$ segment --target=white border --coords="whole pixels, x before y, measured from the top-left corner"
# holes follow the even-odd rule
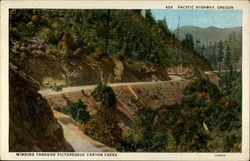
[[[38,159],[47,160],[55,159],[62,160],[127,160],[228,160],[249,160],[249,87],[249,34],[250,36],[249,27],[249,1],[182,1],[110,1],[1,1],[1,55],[0,60],[1,64],[0,71],[1,69],[0,86],[1,93],[0,102],[1,112],[0,141],[1,159],[24,160],[40,160]],[[239,9],[243,10],[243,59],[242,57],[243,63],[243,103],[242,111],[243,117],[243,130],[242,153],[120,153],[116,153],[118,157],[44,157],[16,157],[15,153],[8,153],[8,132],[9,128],[8,115],[9,117],[8,108],[9,93],[8,88],[8,23],[8,12],[9,8],[61,8],[70,9],[74,8],[81,9],[99,9],[103,8],[118,9],[165,9],[165,5],[173,5],[176,10],[178,4],[185,5],[196,5],[230,6],[234,6],[234,9]],[[225,154],[225,157],[219,157],[215,154]]]

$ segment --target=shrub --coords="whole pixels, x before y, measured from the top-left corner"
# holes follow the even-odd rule
[[[99,83],[96,88],[95,88],[91,94],[95,99],[96,101],[101,102],[102,102],[103,105],[106,105],[110,107],[115,107],[117,102],[115,93],[114,93],[113,89],[105,84]]]
[[[155,117],[157,113],[155,110],[148,108],[143,108],[136,112],[136,118],[137,116],[136,123],[137,121],[137,126],[142,127],[146,127],[151,125],[154,121]]]
[[[59,111],[67,115],[71,115],[70,111],[70,107],[63,107],[65,108],[60,108]]]
[[[87,105],[85,105],[79,98],[79,101],[67,107],[62,108],[61,111],[63,113],[69,115],[75,120],[81,123],[85,122],[89,120],[90,116],[89,112],[87,110]]]
[[[90,119],[90,115],[88,111],[85,109],[78,109],[77,118],[76,118],[78,122],[82,123],[89,120]]]

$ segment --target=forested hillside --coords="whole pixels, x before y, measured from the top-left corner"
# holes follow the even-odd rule
[[[210,61],[214,68],[214,69],[221,70],[219,69],[228,70],[241,70],[242,58],[242,43],[241,36],[239,37],[234,37],[228,36],[228,37],[226,40],[212,43],[204,48],[203,51],[202,50],[204,56]]]
[[[147,10],[145,18],[141,14],[141,10],[30,10],[28,9],[20,10],[12,9],[10,13],[10,61],[20,67],[20,69],[29,70],[27,60],[33,58],[41,60],[45,58],[46,62],[53,60],[65,63],[68,67],[71,61],[77,60],[83,62],[89,58],[96,60],[96,64],[104,58],[111,57],[123,62],[127,65],[130,71],[136,75],[144,75],[149,72],[157,70],[160,71],[167,67],[172,67],[182,64],[182,65],[204,70],[209,70],[211,67],[207,60],[203,57],[194,52],[193,48],[189,49],[178,40],[169,31],[166,22],[163,20],[156,22],[153,18],[150,10]],[[32,75],[38,75],[31,72]],[[191,65],[189,62],[193,62]]]
[[[229,70],[229,68],[236,70],[240,70],[241,66],[242,50],[242,27],[226,28],[219,28],[213,27],[203,28],[192,26],[184,26],[179,28],[179,39],[181,40],[185,39],[185,38],[187,34],[191,34],[193,38],[195,51],[200,54],[207,58],[211,63],[214,69],[218,70],[222,69],[225,70]]]

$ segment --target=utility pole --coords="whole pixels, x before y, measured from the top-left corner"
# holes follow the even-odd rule
[[[180,19],[180,15],[178,18],[178,24],[177,29],[176,38],[179,39],[179,31]]]
[[[179,40],[180,43],[179,36],[179,30],[180,20],[180,16],[179,14],[178,20],[177,31],[176,36],[177,40]],[[181,57],[180,54],[179,54],[177,59],[179,59],[180,61]]]
[[[106,35],[106,53],[108,56],[108,45],[109,31],[109,27],[110,13],[110,9],[108,9],[107,12],[107,22]]]
[[[141,15],[143,16],[144,19],[146,16],[146,9],[142,9],[141,11]]]

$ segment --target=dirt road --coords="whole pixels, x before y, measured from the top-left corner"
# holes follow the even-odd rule
[[[73,119],[68,116],[56,111],[53,111],[55,116],[58,120],[58,122],[62,125],[65,139],[71,144],[75,151],[76,152],[115,152],[115,150],[99,142],[92,139],[86,135],[82,132],[79,126]]]
[[[66,140],[70,143],[76,152],[104,152],[102,151],[110,152],[114,152],[115,150],[99,142],[92,139],[83,133],[78,124],[70,117],[59,112],[55,111],[53,111],[55,116],[60,124],[61,124],[64,132],[64,136]],[[81,86],[69,87],[63,88],[63,90],[59,92],[52,91],[51,89],[38,91],[43,96],[47,96],[57,94],[72,92],[79,91],[83,89],[85,90],[89,89],[93,89],[97,86],[95,85],[90,85],[86,86]],[[122,83],[107,84],[110,86],[113,87],[121,86],[138,85],[156,84],[160,83],[178,81],[183,79],[180,76],[172,75],[170,76],[171,80],[167,81],[163,81],[145,82]]]
[[[40,90],[39,92],[43,97],[56,94],[66,93],[73,92],[77,91],[90,89],[94,89],[97,85],[86,85],[88,86],[83,86],[67,87],[63,88],[63,90],[58,92],[52,91],[51,89],[45,90]],[[171,80],[165,81],[160,81],[144,82],[140,82],[124,83],[116,83],[108,84],[108,86],[113,87],[121,86],[138,85],[156,84],[162,83],[169,82],[179,81],[183,79],[179,76],[175,75],[170,75]]]

